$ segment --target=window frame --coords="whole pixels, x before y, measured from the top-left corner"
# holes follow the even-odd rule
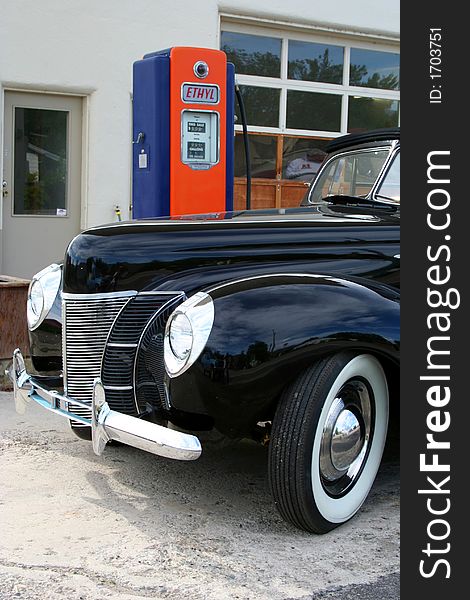
[[[376,201],[388,204],[395,205],[401,205],[401,199],[397,201],[385,196],[382,196],[378,193],[382,186],[385,180],[395,161],[400,154],[400,142],[396,141],[392,144],[391,151],[386,163],[371,192],[371,198]]]

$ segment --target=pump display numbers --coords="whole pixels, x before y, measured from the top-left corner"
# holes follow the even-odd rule
[[[181,161],[192,169],[203,170],[209,169],[219,161],[219,138],[220,134],[219,129],[219,114],[215,111],[187,109],[182,111],[181,116]]]
[[[187,130],[188,132],[197,133],[205,133],[206,131],[206,125],[207,124],[199,122],[191,121],[187,123]]]
[[[205,152],[206,144],[203,142],[199,142],[189,141],[187,144],[187,157],[190,159],[205,159]]]

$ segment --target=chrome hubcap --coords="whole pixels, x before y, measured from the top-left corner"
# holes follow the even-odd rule
[[[320,449],[320,472],[324,489],[332,496],[339,496],[345,493],[355,482],[359,476],[365,463],[368,452],[373,431],[373,397],[372,392],[366,383],[360,379],[354,379],[345,383],[338,392],[329,409],[323,430]]]
[[[331,445],[331,458],[333,466],[339,471],[346,471],[359,454],[362,447],[361,425],[357,417],[349,409],[343,409],[338,417],[332,434]]]

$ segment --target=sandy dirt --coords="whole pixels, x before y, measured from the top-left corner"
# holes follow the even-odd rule
[[[267,449],[245,441],[222,450],[205,450],[200,460],[186,464],[161,458],[125,446],[109,447],[101,457],[94,456],[91,444],[78,439],[70,432],[66,421],[33,405],[23,417],[15,414],[11,393],[0,393],[0,599],[89,600],[186,599],[244,599],[275,600],[325,598],[377,598],[391,600],[399,598],[398,586],[399,550],[399,474],[397,452],[388,452],[373,490],[358,517],[323,537],[300,532],[279,518],[268,491],[266,469]]]

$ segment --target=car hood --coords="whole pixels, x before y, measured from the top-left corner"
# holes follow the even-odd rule
[[[137,220],[100,226],[84,231],[73,240],[67,249],[64,266],[64,291],[71,293],[105,292],[126,290],[177,289],[194,289],[206,282],[218,281],[261,269],[265,272],[292,270],[293,264],[304,269],[311,268],[320,255],[349,248],[361,246],[383,252],[384,244],[396,246],[399,235],[399,219],[396,209],[356,206],[332,206],[325,204],[313,207],[224,212],[205,215],[187,215],[180,217]]]

